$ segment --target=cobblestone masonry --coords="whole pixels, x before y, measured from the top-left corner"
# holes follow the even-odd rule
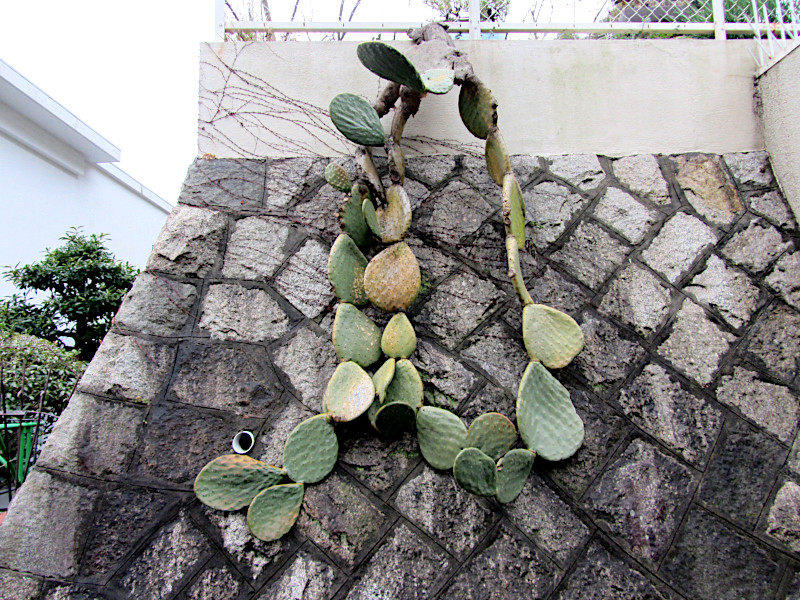
[[[800,598],[800,442],[797,438],[800,409],[800,282],[798,230],[770,174],[765,153],[741,155],[513,157],[530,211],[528,251],[522,260],[533,297],[571,313],[585,330],[586,350],[560,374],[586,426],[586,443],[573,458],[557,465],[538,461],[521,497],[506,507],[468,494],[423,462],[413,436],[387,444],[358,422],[341,428],[340,464],[326,480],[309,488],[298,524],[283,540],[264,544],[248,534],[242,513],[220,513],[199,505],[190,488],[204,463],[228,450],[233,433],[249,428],[259,437],[252,455],[280,463],[282,443],[294,425],[319,409],[322,390],[336,363],[330,332],[335,301],[326,279],[326,254],[337,233],[334,215],[340,197],[321,179],[325,160],[198,160],[190,169],[180,200],[107,337],[0,530],[0,597],[4,600],[106,599],[267,600],[422,599],[769,599]],[[491,409],[513,416],[514,392],[526,359],[519,333],[519,309],[506,275],[499,197],[475,157],[412,158],[407,168],[417,213],[409,239],[422,265],[424,290],[409,312],[421,338],[414,359],[425,377],[427,401],[456,411],[467,420]]]

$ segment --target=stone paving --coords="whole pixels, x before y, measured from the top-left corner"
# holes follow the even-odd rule
[[[337,362],[330,339],[334,301],[326,276],[327,253],[337,233],[338,194],[323,182],[323,159],[253,160],[199,160],[190,168],[178,205],[155,244],[146,272],[140,275],[0,531],[0,598],[19,600],[93,599],[326,600],[437,598],[459,600],[530,598],[627,600],[800,599],[800,375],[800,247],[797,227],[774,182],[764,152],[726,155],[514,157],[512,163],[524,189],[530,244],[521,261],[533,298],[573,314],[585,333],[586,349],[559,374],[586,425],[585,446],[564,463],[537,462],[520,498],[506,506],[472,496],[423,462],[413,436],[390,442],[379,440],[359,421],[340,428],[340,461],[331,476],[309,489],[296,527],[282,540],[264,544],[248,534],[243,512],[224,513],[203,508],[192,495],[192,479],[207,461],[229,451],[232,434],[245,428],[258,433],[252,456],[280,465],[283,440],[298,422],[319,411],[322,391]],[[413,359],[424,375],[426,402],[455,410],[467,421],[491,409],[513,417],[516,385],[527,360],[520,336],[520,310],[507,276],[498,192],[477,157],[410,158],[407,171],[416,213],[409,241],[422,265],[424,290],[409,312],[421,340]],[[368,311],[381,324],[387,317]]]

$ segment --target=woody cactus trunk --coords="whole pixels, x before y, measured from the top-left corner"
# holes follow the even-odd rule
[[[325,172],[327,182],[346,195],[338,214],[342,232],[331,248],[327,272],[339,302],[333,326],[333,345],[341,361],[324,391],[321,413],[299,424],[286,439],[281,469],[244,456],[226,455],[211,461],[196,478],[195,491],[200,501],[218,510],[237,510],[249,505],[247,519],[251,532],[261,540],[277,540],[291,529],[303,503],[304,487],[324,479],[337,462],[338,446],[334,425],[366,415],[374,429],[382,436],[395,436],[416,428],[421,454],[434,469],[451,470],[458,484],[472,493],[511,503],[519,494],[531,470],[535,455],[554,462],[572,456],[583,443],[584,429],[565,388],[548,370],[566,366],[583,347],[583,335],[577,323],[567,314],[533,302],[521,275],[519,253],[525,250],[525,205],[497,124],[497,104],[490,90],[477,78],[465,56],[456,50],[445,28],[435,23],[410,32],[414,44],[406,54],[379,41],[363,42],[356,50],[364,67],[389,82],[374,104],[349,92],[338,95],[330,103],[330,118],[343,135],[356,144],[356,172],[353,179],[340,164],[330,163]],[[517,425],[500,413],[482,414],[467,427],[456,414],[441,408],[423,405],[423,382],[411,359],[418,339],[405,313],[420,291],[420,264],[403,239],[411,224],[412,210],[404,185],[405,171],[401,140],[406,121],[416,114],[426,93],[445,94],[455,85],[461,86],[458,105],[463,123],[474,136],[486,140],[485,158],[490,176],[501,189],[509,275],[521,303],[524,343],[531,360],[520,381],[516,407]],[[385,189],[372,161],[372,147],[383,146],[388,157],[390,186]],[[394,314],[383,331],[359,309],[369,304]],[[385,135],[380,119],[394,109],[389,137]],[[365,257],[376,246],[384,246],[369,260]],[[524,447],[517,449],[518,427]]]

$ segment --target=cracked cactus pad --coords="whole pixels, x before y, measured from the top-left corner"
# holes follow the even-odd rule
[[[304,495],[304,487],[302,483],[291,483],[293,484],[276,485],[266,489],[256,496],[251,503],[247,513],[247,523],[250,530],[257,538],[267,542],[277,540],[287,533],[293,526],[299,514]]]
[[[284,449],[283,462],[284,468],[291,479],[300,483],[315,483],[323,479],[333,468],[338,457],[338,441],[333,427],[329,421],[329,415],[322,414],[310,418],[298,424],[288,436]]]
[[[379,117],[369,102],[359,96],[349,93],[342,93],[333,98],[329,107],[330,117],[337,129],[347,138],[357,144],[365,146],[382,146],[385,142],[385,135]]]
[[[499,502],[506,503],[513,501],[520,493],[528,477],[533,465],[535,454],[528,449],[515,449],[510,451],[498,461],[496,482],[497,492],[496,496]]]
[[[393,316],[384,329],[381,340],[381,349],[385,355],[395,358],[407,358],[416,350],[417,338],[413,327],[405,313],[398,313]]]
[[[462,450],[457,456],[454,462],[453,471],[454,478],[460,486],[471,493],[481,496],[494,496],[496,492],[496,466],[494,460],[478,449],[469,447]]]
[[[420,449],[426,461],[434,468],[444,470],[452,468],[456,457],[465,446],[467,433],[467,429],[459,417],[447,410],[431,406],[423,406],[417,413],[417,432]]]
[[[340,364],[335,371],[329,382],[325,392],[323,402],[330,416],[336,421],[345,422],[353,420],[368,410],[375,397],[375,389],[371,377],[356,362],[348,361]]]
[[[500,413],[490,412],[479,416],[473,421],[468,430],[466,442],[467,447],[477,448],[494,460],[498,459],[509,451],[516,441],[517,437],[516,427],[509,419]]]
[[[381,358],[381,332],[377,325],[352,304],[346,303],[341,303],[336,310],[332,332],[333,345],[337,354],[342,361],[352,361],[363,367],[368,367]]]
[[[531,305],[533,301],[525,285],[520,262],[519,251],[516,238],[510,234],[506,239],[506,247],[508,262],[508,274],[512,281],[515,290],[523,306]]]
[[[228,511],[238,510],[248,505],[259,492],[280,482],[286,474],[283,470],[254,459],[246,455],[222,455],[209,463],[200,471],[194,483],[195,494],[202,503],[212,508]]]
[[[584,337],[579,325],[569,315],[547,306],[539,304],[528,304],[523,309],[523,337],[526,349],[532,359],[540,361],[549,368],[561,368],[569,364],[572,360],[582,349],[584,345]]]
[[[519,431],[527,447],[546,460],[554,461],[563,460],[573,455],[582,444],[584,436],[584,427],[581,419],[577,414],[565,387],[548,372],[540,362],[531,362],[525,370],[519,388],[516,408]]]
[[[364,274],[368,263],[366,258],[352,239],[346,234],[340,234],[332,246],[328,263],[328,274],[336,296],[340,301],[362,306],[368,301],[364,287]]]
[[[419,265],[416,258],[411,250],[405,242],[400,242],[385,249],[376,255],[368,264],[364,273],[364,286],[369,300],[377,307],[387,312],[405,311],[411,304],[416,297],[421,285],[421,274]]]

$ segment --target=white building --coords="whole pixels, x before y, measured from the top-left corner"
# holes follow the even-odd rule
[[[156,238],[173,206],[110,163],[120,160],[120,150],[23,77],[4,62],[0,60],[0,269],[42,259],[44,249],[61,245],[59,239],[70,227],[82,227],[84,234],[107,233],[106,245],[118,259],[143,268]],[[0,298],[14,293],[14,286],[2,278],[0,282]]]

